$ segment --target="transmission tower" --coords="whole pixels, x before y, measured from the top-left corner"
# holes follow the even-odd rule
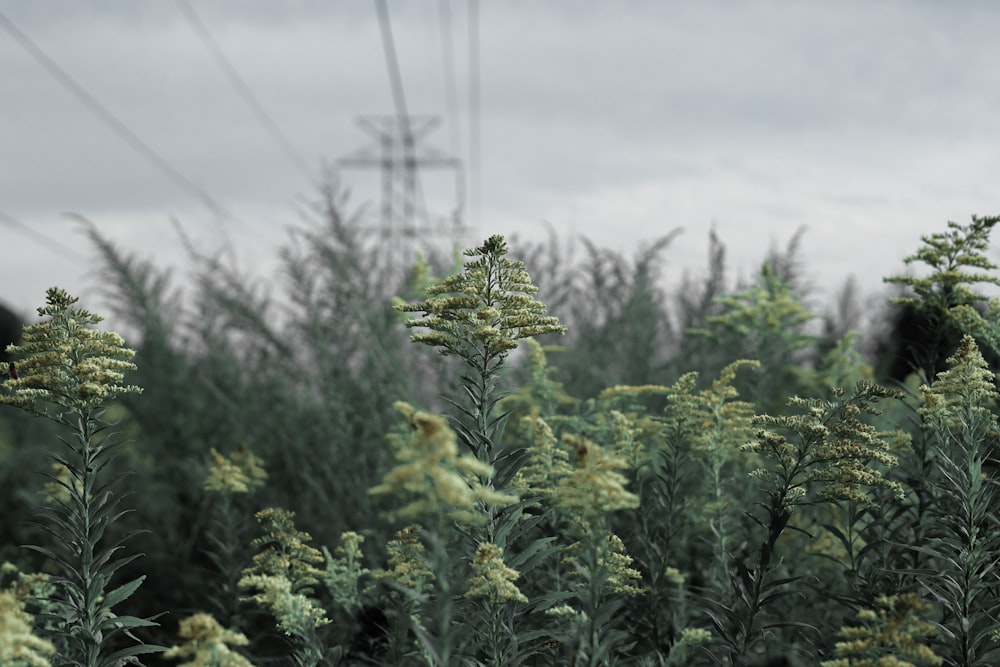
[[[338,159],[338,166],[352,168],[377,168],[381,170],[380,232],[384,235],[430,233],[459,231],[462,227],[464,203],[464,183],[461,170],[461,160],[434,148],[422,145],[421,141],[440,124],[440,118],[435,116],[365,115],[357,119],[359,126],[375,139],[375,143]],[[433,225],[424,212],[424,219],[418,222],[418,210],[421,206],[422,193],[419,184],[419,172],[420,168],[440,168],[456,170],[456,206],[451,216],[452,225]]]

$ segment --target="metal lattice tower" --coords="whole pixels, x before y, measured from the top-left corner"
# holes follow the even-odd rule
[[[462,226],[464,203],[464,183],[461,160],[434,148],[422,145],[421,141],[441,124],[440,118],[435,116],[364,115],[358,118],[359,126],[375,139],[375,143],[360,149],[338,160],[338,166],[350,168],[377,168],[381,170],[380,231],[383,235],[408,234],[442,231],[457,232]],[[419,172],[421,168],[454,169],[456,176],[456,206],[451,216],[453,225],[444,228],[432,225],[428,219],[417,221],[422,195],[419,185]]]

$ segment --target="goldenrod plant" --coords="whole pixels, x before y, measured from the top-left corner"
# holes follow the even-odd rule
[[[998,266],[985,255],[989,245],[989,236],[993,228],[1000,220],[1000,216],[983,217],[974,215],[970,224],[963,225],[949,220],[947,232],[938,232],[920,237],[923,245],[913,254],[903,259],[906,265],[925,265],[930,272],[924,276],[898,275],[885,278],[885,282],[905,286],[911,293],[893,299],[894,305],[911,307],[924,317],[923,332],[927,339],[920,349],[911,350],[915,364],[914,371],[919,373],[922,381],[930,382],[950,353],[942,350],[950,338],[955,344],[963,322],[970,328],[978,328],[982,318],[975,318],[973,307],[986,300],[984,296],[971,287],[975,285],[1000,285],[1000,277],[991,274]]]
[[[214,449],[210,449],[211,463],[202,487],[210,502],[206,554],[215,569],[211,590],[207,592],[207,597],[226,626],[236,626],[241,619],[241,593],[239,582],[250,558],[250,541],[248,537],[252,523],[246,499],[266,483],[267,473],[260,460],[242,443],[226,457]]]
[[[516,348],[519,340],[551,333],[565,333],[566,329],[556,317],[545,315],[545,305],[533,298],[537,290],[523,264],[507,258],[508,248],[503,236],[491,236],[482,245],[463,254],[471,258],[460,273],[443,279],[426,288],[428,298],[420,302],[396,306],[403,312],[423,313],[420,317],[406,321],[406,327],[430,329],[413,335],[410,340],[437,348],[442,354],[460,357],[470,369],[463,377],[463,388],[471,403],[467,406],[455,400],[454,404],[469,421],[458,428],[465,443],[478,458],[495,465],[500,457],[499,438],[504,420],[494,416],[500,374],[511,351]]]
[[[43,587],[47,584],[49,578],[45,575],[26,575],[10,562],[4,562],[0,567],[0,664],[11,667],[50,667],[52,658],[56,651],[55,644],[37,634],[34,616],[28,612],[27,607],[32,598],[44,593]]]
[[[938,374],[933,384],[922,388],[924,404],[919,413],[934,445],[936,473],[930,482],[940,501],[932,511],[933,522],[929,541],[911,546],[929,559],[920,583],[944,610],[942,621],[942,652],[948,663],[962,666],[995,664],[1000,658],[1000,645],[992,638],[1000,629],[1000,584],[996,572],[1000,559],[1000,525],[996,513],[996,480],[987,473],[996,462],[995,453],[1000,442],[1000,429],[994,411],[999,397],[994,374],[988,367],[972,337],[965,335],[957,352],[948,359],[949,369]]]
[[[999,281],[988,242],[996,219],[980,217],[926,236],[908,263],[913,272],[892,281],[912,323],[907,343],[892,314],[865,312],[848,286],[825,317],[808,285],[810,265],[795,258],[798,236],[747,281],[729,282],[721,239],[711,235],[708,272],[690,271],[679,287],[661,281],[669,236],[629,256],[590,245],[577,262],[545,245],[516,243],[494,236],[454,258],[425,239],[407,238],[392,253],[339,211],[333,191],[322,192],[318,225],[296,229],[281,252],[282,275],[265,283],[253,280],[230,253],[188,245],[195,270],[183,290],[152,262],[123,253],[89,227],[102,263],[99,287],[118,331],[128,331],[137,356],[58,290],[44,320],[0,367],[0,564],[0,603],[0,665],[85,665],[98,644],[96,664],[197,665],[502,665],[549,666],[992,665],[1000,660],[998,560],[996,367],[1000,358],[1000,299],[987,299]],[[907,359],[877,341],[887,321],[914,352]],[[142,641],[173,646],[165,655],[144,655]],[[398,262],[402,248],[419,259],[412,272]],[[139,620],[170,610],[161,627]],[[444,356],[405,342],[411,333]],[[68,445],[45,457],[58,432]]]
[[[187,660],[176,667],[254,667],[253,663],[241,654],[235,651],[231,647],[245,646],[250,642],[243,633],[223,628],[210,614],[201,612],[194,614],[180,621],[179,636],[186,641],[182,644],[173,647],[164,652],[163,657],[172,660]]]
[[[430,576],[413,580],[413,566],[400,561],[395,566],[406,579],[392,578],[402,585],[429,583],[431,588],[425,598],[419,589],[409,588],[415,598],[403,600],[398,610],[412,615],[416,611],[423,611],[414,627],[421,641],[422,648],[434,664],[446,665],[458,655],[459,647],[454,606],[463,593],[455,579],[468,576],[464,569],[456,567],[453,550],[463,548],[457,530],[480,530],[490,522],[490,509],[518,503],[518,497],[492,488],[493,467],[470,454],[460,454],[456,434],[441,417],[417,410],[405,403],[396,405],[412,427],[410,438],[398,437],[392,439],[398,463],[370,493],[377,496],[390,496],[403,503],[401,507],[389,511],[387,516],[405,522],[416,522],[424,527],[423,536],[431,545],[426,562]],[[412,530],[408,535],[409,553],[423,546]],[[501,556],[493,554],[491,563]],[[476,597],[465,590],[464,595]],[[493,648],[501,650],[498,642]]]
[[[55,287],[46,292],[46,305],[37,312],[47,320],[24,328],[21,344],[8,346],[8,352],[17,355],[16,371],[6,377],[0,403],[17,407],[61,424],[72,436],[61,440],[66,448],[49,456],[70,474],[48,474],[49,479],[65,491],[61,498],[50,495],[51,503],[43,512],[44,528],[53,540],[50,546],[29,546],[50,560],[61,571],[52,580],[58,590],[50,601],[53,610],[45,615],[53,624],[56,663],[86,667],[116,667],[123,661],[139,655],[161,652],[164,647],[143,643],[131,631],[157,625],[151,620],[118,613],[114,610],[134,594],[146,577],[142,576],[110,588],[114,574],[141,556],[119,554],[130,535],[116,535],[115,521],[128,512],[119,508],[124,495],[119,490],[121,478],[107,469],[122,441],[114,439],[103,416],[110,402],[118,396],[142,391],[137,386],[124,384],[124,374],[136,368],[130,361],[134,354],[119,334],[93,328],[104,318],[77,306],[78,299]]]
[[[317,586],[325,576],[320,567],[324,562],[322,553],[309,543],[313,540],[309,534],[296,528],[293,512],[277,508],[267,508],[255,515],[264,533],[253,542],[259,549],[237,585],[252,593],[246,598],[274,615],[280,630],[291,639],[294,647],[292,658],[298,667],[314,667],[325,663],[335,651],[328,650],[320,629],[329,622],[324,608],[315,595]]]
[[[876,600],[875,609],[862,609],[857,614],[853,625],[842,627],[837,633],[839,640],[835,645],[836,659],[819,662],[820,667],[938,667],[945,664],[944,659],[935,653],[931,646],[935,637],[939,635],[937,627],[927,619],[933,612],[933,607],[914,593],[903,593],[892,596],[881,596]]]
[[[432,283],[425,290],[427,298],[416,303],[396,305],[397,310],[421,314],[405,323],[407,327],[428,330],[411,335],[411,341],[435,347],[442,355],[458,357],[464,364],[460,395],[446,398],[460,413],[452,423],[454,431],[482,467],[474,471],[470,460],[463,471],[479,477],[478,483],[471,480],[476,507],[459,511],[479,513],[483,519],[470,535],[465,547],[478,551],[485,545],[501,551],[490,563],[505,561],[509,545],[516,541],[512,532],[527,529],[520,521],[524,505],[514,495],[504,494],[523,459],[517,449],[503,446],[502,438],[508,412],[497,413],[497,402],[504,396],[499,384],[509,356],[521,340],[548,334],[562,334],[567,330],[556,317],[545,314],[546,306],[533,297],[538,291],[522,262],[507,258],[508,246],[503,236],[495,235],[486,239],[482,245],[464,252],[468,259],[460,272]],[[444,515],[437,511],[438,524],[430,534],[437,585],[434,631],[429,635],[417,628],[437,664],[448,664],[454,648],[450,597],[456,593],[443,573],[438,555],[443,554],[453,532],[439,522]],[[505,638],[514,636],[512,627],[515,617],[509,604],[495,604],[502,600],[511,601],[511,597],[487,597],[482,619],[471,627],[483,627],[491,661],[510,661],[520,649]],[[460,523],[469,523],[471,515],[452,517]],[[487,495],[495,488],[496,498]],[[437,485],[442,492],[450,487]]]
[[[902,498],[905,490],[899,483],[886,477],[882,470],[896,464],[897,459],[889,450],[889,444],[875,427],[861,419],[866,415],[878,415],[878,401],[898,397],[898,393],[868,382],[860,382],[852,393],[838,391],[833,401],[792,397],[788,405],[797,412],[783,416],[759,415],[753,419],[757,429],[754,440],[743,446],[742,450],[759,456],[762,464],[750,473],[765,494],[765,500],[759,504],[763,514],[747,514],[764,532],[764,538],[751,556],[734,558],[729,603],[710,596],[702,601],[728,651],[731,664],[739,666],[752,664],[757,647],[771,633],[784,627],[816,632],[816,628],[800,620],[784,618],[767,618],[768,607],[795,591],[790,588],[797,576],[777,576],[783,558],[777,553],[780,539],[796,509],[818,503],[842,501],[873,505],[872,489],[885,488]]]

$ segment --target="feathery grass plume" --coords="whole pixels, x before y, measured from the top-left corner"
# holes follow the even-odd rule
[[[19,356],[17,377],[5,378],[0,404],[12,405],[60,424],[72,431],[73,438],[62,440],[69,452],[51,455],[52,459],[70,472],[69,483],[57,473],[47,477],[70,494],[68,502],[57,499],[43,510],[44,528],[54,539],[53,547],[28,546],[55,562],[63,574],[52,579],[59,592],[51,599],[53,631],[59,653],[55,660],[90,667],[110,667],[138,655],[161,652],[163,647],[141,643],[131,631],[137,628],[158,625],[151,620],[116,614],[113,609],[133,595],[146,577],[142,576],[108,591],[111,580],[119,569],[139,558],[140,554],[112,559],[131,535],[106,543],[104,535],[113,522],[127,512],[118,509],[123,496],[117,490],[121,475],[104,481],[102,473],[114,457],[113,451],[123,443],[104,433],[111,426],[102,419],[107,402],[120,395],[141,392],[139,387],[123,384],[125,372],[136,369],[130,360],[135,352],[125,346],[120,334],[90,328],[104,320],[101,316],[75,306],[78,300],[55,286],[46,292],[46,304],[37,313],[48,320],[24,328],[21,345],[9,345],[6,351]],[[137,642],[124,648],[113,646],[127,637]]]
[[[610,384],[647,384],[662,376],[676,348],[676,336],[671,315],[668,310],[663,278],[664,252],[681,230],[677,229],[642,244],[630,259],[613,250],[599,248],[586,238],[581,238],[587,257],[575,271],[569,273],[571,296],[558,312],[565,313],[573,331],[572,349],[562,365],[562,375],[576,395],[591,398]]]
[[[877,609],[862,609],[857,614],[858,625],[841,628],[837,635],[843,640],[835,644],[836,659],[821,662],[819,667],[939,667],[945,661],[933,651],[929,644],[938,634],[936,625],[923,619],[933,608],[914,593],[903,593],[891,596],[880,596],[876,601]]]
[[[323,563],[323,553],[309,544],[311,535],[294,527],[294,512],[276,508],[270,508],[259,511],[256,516],[265,534],[254,541],[254,545],[263,549],[253,557],[252,564],[244,570],[238,586],[256,592],[247,598],[270,612],[276,619],[280,629],[294,640],[295,646],[293,657],[299,665],[315,666],[322,663],[326,655],[324,643],[316,630],[329,622],[319,601],[313,597],[315,587],[322,579],[325,573],[317,567]]]
[[[934,445],[936,473],[929,482],[940,501],[930,513],[933,524],[930,540],[913,547],[928,558],[927,569],[918,579],[944,609],[942,647],[949,665],[995,664],[1000,658],[1000,649],[989,635],[1000,630],[996,620],[1000,611],[996,571],[1000,561],[1000,522],[996,515],[996,480],[989,476],[987,465],[1000,443],[999,427],[993,409],[999,396],[994,384],[994,377],[972,337],[965,335],[957,352],[948,359],[949,370],[941,372],[930,387],[922,387],[924,402],[920,415]]]
[[[364,557],[360,546],[364,541],[364,537],[351,530],[341,534],[340,545],[335,548],[336,557],[324,546],[322,550],[326,564],[323,580],[336,603],[347,611],[354,613],[360,610],[371,593],[373,585],[371,571],[362,565]]]
[[[488,519],[479,506],[506,506],[517,502],[517,496],[494,490],[479,480],[489,480],[493,475],[492,466],[470,455],[459,455],[455,432],[449,427],[444,418],[420,411],[403,402],[396,402],[396,409],[406,417],[413,430],[410,439],[392,438],[398,465],[386,474],[380,484],[370,489],[369,494],[398,496],[409,502],[389,514],[404,521],[445,516],[454,521],[470,525],[481,524]]]
[[[7,667],[49,667],[51,657],[56,653],[56,647],[51,642],[36,635],[33,628],[34,618],[26,609],[26,603],[38,581],[39,574],[32,577],[19,573],[17,567],[7,561],[0,565],[0,665]]]
[[[209,613],[197,613],[180,621],[178,635],[187,641],[183,644],[171,648],[163,654],[164,658],[174,660],[191,659],[177,667],[253,667],[253,663],[241,654],[231,649],[230,646],[247,646],[249,642],[245,635],[239,632],[223,628]]]
[[[983,318],[973,315],[975,304],[986,299],[970,287],[976,284],[1000,285],[1000,277],[989,274],[998,267],[986,257],[991,230],[1000,220],[999,216],[983,217],[973,215],[971,224],[961,225],[950,220],[947,224],[950,231],[921,236],[923,244],[914,254],[903,259],[908,266],[917,263],[925,265],[931,270],[925,277],[907,276],[892,276],[884,278],[884,282],[907,286],[914,295],[892,298],[892,303],[913,308],[926,318],[926,333],[928,340],[925,350],[913,350],[920,358],[915,359],[922,372],[922,380],[927,381],[940,369],[943,343],[956,336],[958,323],[965,324],[967,328],[977,329]]]

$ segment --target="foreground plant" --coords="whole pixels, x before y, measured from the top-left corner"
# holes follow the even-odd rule
[[[254,545],[262,548],[253,558],[252,564],[244,570],[238,585],[254,592],[247,599],[268,610],[276,618],[279,628],[291,638],[294,646],[293,659],[299,667],[315,667],[327,659],[327,650],[319,629],[329,622],[324,609],[314,595],[316,586],[325,575],[319,567],[324,561],[322,553],[310,544],[311,536],[294,525],[294,513],[274,507],[259,511],[256,516],[263,529],[264,535],[254,541]]]
[[[163,647],[144,644],[131,633],[132,629],[157,625],[152,620],[117,615],[113,610],[137,590],[145,577],[140,577],[109,590],[113,575],[141,555],[115,557],[131,534],[107,541],[104,534],[127,510],[119,509],[123,494],[119,491],[120,475],[109,478],[104,469],[113,461],[115,449],[122,444],[106,433],[110,425],[102,419],[106,405],[118,395],[141,392],[141,388],[123,384],[124,372],[136,369],[130,360],[134,355],[117,333],[92,329],[104,318],[74,305],[79,301],[58,288],[48,289],[45,306],[37,311],[49,320],[24,328],[22,345],[9,345],[6,351],[18,357],[16,371],[5,381],[0,403],[15,406],[69,428],[73,437],[61,440],[67,446],[63,452],[50,455],[70,476],[47,475],[66,492],[63,498],[52,497],[52,505],[44,509],[44,528],[54,539],[53,547],[29,546],[55,563],[62,574],[51,579],[59,592],[51,602],[54,611],[45,618],[54,624],[58,663],[88,667],[116,667],[133,656],[163,651]],[[133,645],[115,650],[115,646],[124,636],[133,639]]]
[[[241,633],[225,629],[208,613],[198,613],[180,621],[179,636],[186,640],[184,644],[171,648],[163,654],[164,658],[176,660],[190,658],[186,661],[177,667],[254,667],[252,662],[240,654],[232,650],[229,646],[246,646],[250,641]]]
[[[912,308],[924,318],[922,333],[926,336],[926,342],[921,349],[909,350],[923,381],[930,382],[942,364],[945,344],[950,338],[953,346],[959,330],[981,335],[991,345],[1000,342],[995,329],[1000,311],[992,306],[985,320],[973,307],[987,299],[971,286],[978,284],[1000,285],[1000,277],[989,274],[998,267],[985,254],[989,247],[989,236],[994,226],[1000,223],[1000,216],[982,217],[973,215],[971,224],[963,225],[948,221],[948,231],[922,236],[923,245],[912,255],[903,259],[906,264],[923,264],[931,271],[928,275],[919,277],[911,275],[886,277],[884,282],[903,285],[911,289],[913,294],[893,299],[894,304]]]
[[[803,412],[784,416],[759,415],[753,419],[758,428],[754,441],[742,447],[745,451],[759,455],[764,463],[750,474],[759,480],[766,494],[763,517],[747,513],[766,533],[754,560],[734,558],[732,575],[733,601],[729,606],[717,600],[704,599],[705,606],[728,649],[731,665],[748,665],[756,648],[768,634],[780,628],[813,628],[797,620],[763,618],[768,606],[790,594],[789,586],[796,577],[774,578],[782,560],[776,553],[779,539],[785,531],[796,507],[824,502],[848,501],[870,506],[876,504],[869,492],[877,487],[887,489],[900,498],[904,490],[897,482],[887,479],[875,465],[894,466],[897,461],[883,435],[876,428],[862,420],[863,416],[880,414],[875,404],[882,399],[897,397],[897,393],[868,382],[860,382],[851,395],[839,391],[833,401],[792,397],[788,405]]]
[[[238,626],[241,599],[239,581],[249,558],[248,551],[248,534],[251,522],[245,499],[265,483],[267,474],[260,460],[242,444],[227,457],[211,449],[212,462],[202,488],[210,497],[208,541],[210,546],[204,551],[217,570],[208,595],[224,624],[228,626]]]
[[[477,473],[479,483],[467,482],[480,493],[506,490],[524,459],[520,449],[503,446],[502,437],[509,412],[497,412],[497,402],[504,396],[498,385],[509,355],[522,340],[550,333],[565,334],[566,328],[554,317],[545,315],[546,306],[533,297],[538,292],[522,262],[507,258],[508,247],[503,237],[495,234],[478,247],[464,252],[468,258],[461,272],[430,284],[424,291],[427,298],[420,302],[395,306],[402,312],[422,313],[417,318],[406,321],[405,326],[430,330],[412,335],[410,340],[437,348],[441,354],[460,357],[465,365],[459,396],[447,398],[460,414],[451,424],[461,441],[483,467]],[[500,584],[510,574],[499,565],[519,556],[510,550],[533,524],[522,522],[524,504],[509,494],[503,503],[480,498],[470,511],[483,519],[474,521],[472,516],[457,518],[469,528],[438,524],[428,537],[433,541],[431,563],[438,563],[440,551],[459,530],[466,534],[462,550],[474,550],[473,563],[481,569],[476,576],[484,577],[489,569],[494,594],[478,595],[479,613],[466,621],[487,647],[484,657],[494,663],[518,660],[513,608],[521,597],[495,594],[508,588]],[[449,644],[451,603],[443,599],[457,594],[436,565],[438,591],[435,598],[437,625],[445,635],[439,635],[439,648],[448,654],[454,647]],[[454,496],[458,489],[438,485],[438,489]],[[434,659],[446,664],[448,656],[438,654]],[[541,544],[524,546],[526,554]]]
[[[39,589],[49,578],[43,575],[28,575],[18,572],[17,567],[5,561],[0,567],[0,665],[7,667],[49,667],[50,658],[56,651],[55,646],[49,641],[38,636],[34,629],[34,617],[25,609],[30,598],[41,593]]]
[[[930,514],[933,522],[928,541],[913,547],[928,558],[928,569],[921,578],[922,584],[945,610],[942,642],[948,663],[962,666],[996,664],[1000,657],[1000,649],[994,637],[1000,633],[1000,625],[996,620],[1000,611],[1000,581],[996,575],[1000,562],[1000,523],[996,515],[996,481],[988,471],[998,444],[998,422],[992,411],[1000,397],[994,385],[994,376],[971,336],[965,336],[957,352],[947,360],[951,369],[940,373],[931,387],[921,387],[925,403],[919,411],[935,451],[936,474],[930,482],[940,501]]]
[[[400,401],[395,407],[405,416],[412,429],[409,437],[391,437],[398,463],[370,493],[376,496],[390,496],[403,505],[387,514],[390,518],[417,523],[423,527],[422,536],[429,544],[429,554],[422,543],[416,527],[402,530],[394,544],[396,562],[389,578],[405,589],[403,599],[397,600],[399,616],[404,613],[414,621],[413,629],[421,641],[422,650],[433,665],[447,665],[459,652],[460,635],[455,607],[462,602],[462,588],[458,583],[469,576],[454,557],[456,551],[465,549],[469,541],[461,538],[463,533],[481,530],[493,508],[509,506],[518,502],[517,496],[492,489],[493,467],[470,454],[459,454],[456,434],[441,417],[417,410]],[[502,562],[502,552],[492,543],[480,542],[473,566],[475,584],[469,584],[465,596],[470,598],[485,594],[487,600],[520,599],[524,596],[508,596],[509,586],[500,587],[492,572],[497,561]],[[500,632],[488,620],[480,630]],[[488,645],[501,649],[499,641],[489,641]]]
[[[937,627],[924,619],[933,609],[914,592],[891,596],[882,596],[876,600],[877,610],[863,609],[858,612],[856,625],[841,628],[837,635],[843,640],[835,644],[836,659],[819,663],[823,667],[939,667],[945,661],[931,649],[929,644],[938,634]]]
[[[509,353],[516,348],[519,340],[550,333],[565,333],[566,329],[555,317],[544,315],[546,305],[532,298],[538,291],[522,263],[505,257],[509,249],[502,236],[492,236],[480,247],[465,251],[465,256],[477,258],[466,263],[462,272],[435,282],[425,289],[428,299],[420,302],[396,306],[400,311],[424,313],[421,317],[406,321],[406,327],[430,329],[428,333],[418,333],[411,336],[411,340],[438,348],[441,354],[459,356],[472,372],[462,376],[464,391],[472,403],[468,406],[452,401],[468,421],[460,425],[458,430],[465,443],[478,458],[495,465],[500,454],[498,447],[504,419],[492,417],[498,396],[497,385]]]

